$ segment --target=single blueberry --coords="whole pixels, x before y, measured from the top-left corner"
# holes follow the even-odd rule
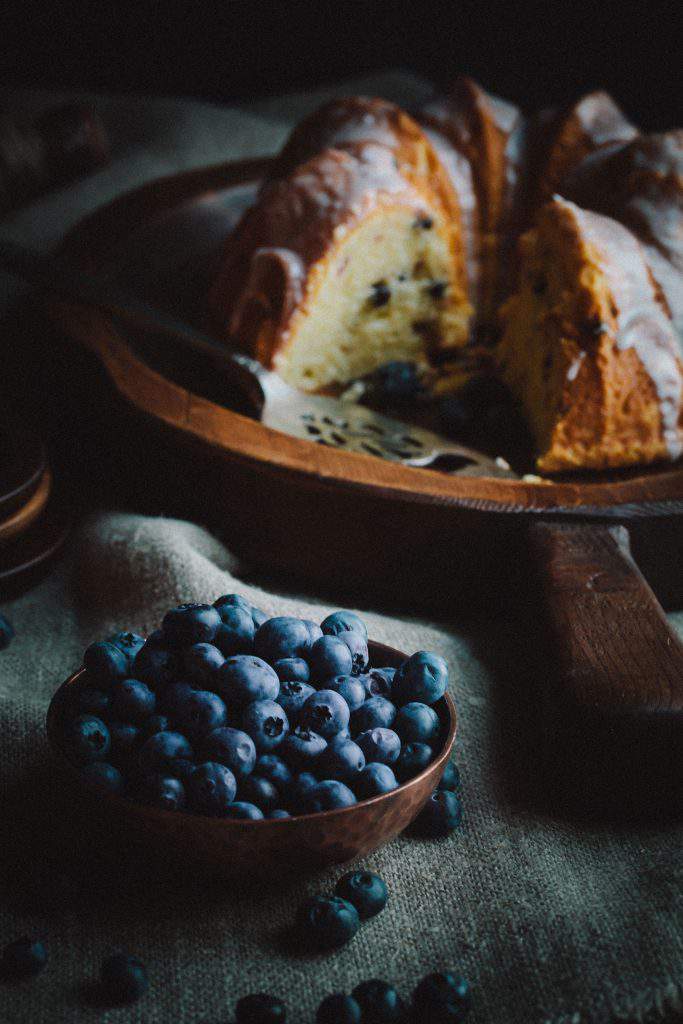
[[[290,813],[286,810],[282,808],[275,808],[268,812],[266,816],[269,819],[287,819],[291,817]]]
[[[0,651],[5,650],[9,645],[15,635],[15,631],[12,625],[6,617],[0,614]]]
[[[366,690],[361,680],[364,677],[354,677],[350,675],[339,675],[327,680],[324,685],[326,689],[333,690],[341,695],[348,705],[351,712],[356,711],[364,702],[366,698]]]
[[[344,631],[337,636],[347,647],[351,655],[352,663],[351,674],[357,676],[365,672],[369,663],[368,641],[361,633],[354,631]]]
[[[108,638],[108,641],[121,649],[128,659],[130,668],[131,668],[138,653],[145,644],[145,639],[139,635],[129,631],[121,631]]]
[[[317,784],[317,778],[310,772],[302,772],[293,777],[291,782],[285,789],[286,804],[293,813],[299,814],[306,813],[308,806],[308,800],[311,792]]]
[[[405,1005],[395,988],[382,980],[372,979],[361,983],[353,989],[353,996],[361,1007],[363,1024],[390,1024],[404,1019],[406,1010]]]
[[[277,702],[281,705],[287,715],[288,719],[291,723],[297,719],[301,710],[308,698],[316,692],[313,686],[306,682],[292,681],[281,682],[280,691],[277,698]]]
[[[310,813],[317,813],[351,806],[357,803],[355,795],[347,785],[337,780],[326,779],[316,784],[308,796],[308,806]]]
[[[412,701],[400,708],[393,726],[403,743],[421,743],[433,745],[438,739],[440,728],[440,724],[438,716],[432,707],[420,702]]]
[[[170,731],[172,727],[170,719],[168,716],[161,714],[155,714],[146,719],[141,725],[139,731],[140,737],[143,741],[158,732]]]
[[[172,647],[182,647],[204,642],[212,643],[221,622],[221,617],[217,609],[207,604],[188,603],[169,610],[165,615],[162,622],[162,629],[166,642]]]
[[[250,611],[237,607],[223,606],[220,611],[222,620],[216,632],[214,642],[225,656],[253,653],[255,632],[254,622]]]
[[[245,996],[237,1002],[235,1012],[236,1024],[284,1024],[286,1017],[286,1011],[284,1003],[276,997],[265,993],[256,993]]]
[[[153,714],[156,708],[156,695],[144,682],[130,678],[113,681],[111,688],[111,706],[113,715],[121,720],[129,720],[133,722],[139,722]]]
[[[393,769],[387,765],[375,762],[367,764],[354,782],[355,791],[361,799],[368,799],[391,791],[397,788],[398,784]]]
[[[326,997],[319,1005],[316,1015],[316,1024],[361,1024],[362,1015],[360,1005],[351,997],[338,992]]]
[[[134,677],[143,681],[151,688],[158,693],[172,683],[176,667],[176,655],[151,635],[147,640],[134,659],[132,667],[132,673]]]
[[[443,657],[430,652],[418,651],[401,664],[396,673],[392,690],[392,696],[396,704],[401,706],[414,701],[432,705],[445,694],[448,683],[448,667]]]
[[[159,705],[164,714],[175,720],[181,717],[183,705],[194,691],[192,687],[187,683],[181,682],[173,682],[160,692],[159,701]]]
[[[205,737],[201,750],[202,757],[206,760],[222,764],[229,768],[238,779],[250,774],[253,770],[256,760],[256,750],[254,742],[248,734],[241,730],[229,727],[222,727],[213,731]]]
[[[252,738],[259,753],[270,752],[280,745],[289,731],[289,724],[287,716],[280,704],[270,700],[258,700],[250,703],[246,706],[242,716],[242,727]]]
[[[94,715],[104,720],[111,714],[111,699],[109,694],[102,690],[89,686],[83,687],[74,688],[69,704],[73,707],[75,713]]]
[[[185,649],[182,654],[182,662],[186,678],[195,685],[202,688],[210,688],[218,671],[225,661],[224,656],[215,644],[199,643]]]
[[[279,694],[280,684],[277,674],[267,662],[254,655],[236,655],[227,658],[217,675],[214,688],[225,701],[229,708],[233,704],[244,704],[256,700],[275,700]]]
[[[260,776],[267,779],[271,782],[279,789],[284,791],[290,784],[292,780],[292,773],[282,758],[275,754],[266,753],[259,756],[256,762],[254,769],[255,773]]]
[[[234,801],[237,789],[237,784],[234,774],[224,765],[214,762],[207,762],[197,766],[187,782],[187,795],[189,808],[196,813],[209,816],[225,816],[228,806]]]
[[[431,795],[415,820],[415,830],[418,834],[428,837],[443,837],[448,835],[462,823],[462,805],[458,796],[450,791],[437,789]]]
[[[303,771],[312,768],[317,759],[327,746],[327,741],[312,730],[302,725],[297,725],[290,731],[283,742],[282,755],[290,766]]]
[[[244,801],[234,801],[225,809],[224,816],[228,818],[247,820],[262,820],[264,815],[260,808],[252,803]]]
[[[343,875],[338,881],[335,887],[335,894],[352,903],[356,908],[362,921],[368,919],[379,913],[386,905],[388,898],[388,892],[386,884],[378,875],[368,871],[356,870]]]
[[[348,727],[350,720],[350,710],[344,698],[334,690],[323,689],[310,696],[305,703],[300,714],[300,722],[327,740]]]
[[[104,960],[101,967],[101,982],[103,993],[109,1002],[118,1004],[131,1003],[137,1000],[147,991],[149,984],[146,968],[137,957],[126,954],[117,954]]]
[[[111,754],[111,760],[124,769],[128,767],[140,741],[140,730],[137,725],[130,722],[123,722],[116,720],[110,720],[108,726],[110,734]]]
[[[419,742],[409,742],[402,745],[401,751],[395,765],[395,774],[400,782],[404,783],[424,770],[433,760],[433,750],[428,744]]]
[[[396,718],[397,710],[394,704],[385,697],[377,696],[366,699],[360,708],[353,713],[351,720],[352,734],[358,734],[372,728],[391,728]]]
[[[366,761],[370,763],[378,762],[391,765],[398,759],[401,748],[400,738],[392,729],[377,727],[365,731],[356,736],[356,741],[366,757]]]
[[[179,811],[185,806],[186,800],[185,788],[183,782],[176,777],[159,773],[152,773],[144,777],[136,791],[136,796],[139,802],[151,807],[172,811]]]
[[[252,773],[240,781],[238,791],[239,800],[252,803],[265,812],[277,807],[280,801],[280,797],[277,789],[274,784],[267,779]]]
[[[351,611],[336,611],[329,615],[322,621],[321,626],[323,634],[330,635],[339,635],[346,631],[355,631],[361,633],[367,640],[367,628],[361,618]]]
[[[192,760],[193,756],[192,748],[185,736],[177,732],[169,731],[154,734],[146,740],[140,749],[138,756],[139,768],[145,773],[164,772],[172,768],[173,762],[178,758]]]
[[[471,1005],[471,992],[468,982],[463,978],[448,972],[435,972],[424,977],[415,988],[413,995],[413,1008],[416,1019],[431,1024],[448,1024],[463,1021],[469,1012]]]
[[[311,634],[307,625],[303,620],[288,616],[276,616],[263,623],[256,632],[255,639],[255,651],[258,656],[271,663],[283,658],[296,657],[305,657],[312,643]]]
[[[227,720],[227,711],[224,703],[218,695],[212,692],[199,690],[190,692],[181,704],[176,716],[180,730],[189,737],[192,742],[197,742],[210,733],[226,724]]]
[[[353,740],[343,737],[334,737],[328,744],[328,746],[321,756],[318,763],[318,770],[327,778],[348,782],[352,787],[358,774],[365,766],[365,757],[361,749]]]
[[[74,760],[82,764],[97,760],[104,760],[110,748],[111,742],[109,728],[101,719],[93,715],[79,715],[67,724],[65,732],[65,738],[70,757]]]
[[[329,635],[316,640],[308,653],[308,660],[312,678],[319,683],[331,676],[352,674],[353,661],[350,650],[343,640],[335,636]]]
[[[83,663],[90,677],[101,685],[110,685],[114,680],[124,678],[129,672],[129,661],[127,656],[119,647],[108,641],[99,641],[90,645],[84,652]]]
[[[437,789],[441,790],[458,791],[461,785],[461,780],[459,771],[457,767],[453,762],[449,762],[446,767],[440,780]]]
[[[308,682],[310,677],[310,672],[308,664],[303,658],[281,658],[272,665],[282,683],[291,681],[302,682]]]
[[[362,680],[366,693],[367,697],[382,696],[390,699],[392,686],[396,670],[392,668],[387,667],[385,668],[372,668],[358,678]]]
[[[27,937],[22,937],[11,942],[4,947],[0,961],[0,973],[7,978],[19,978],[32,976],[38,974],[46,965],[48,957],[46,947],[41,941]]]
[[[349,941],[357,932],[360,926],[360,919],[354,906],[347,901],[338,897],[315,896],[302,903],[297,910],[296,923],[301,936],[308,946],[316,950],[325,951],[340,947]]]
[[[235,607],[251,614],[251,605],[245,598],[238,594],[229,594],[218,597],[213,603],[213,607],[217,609],[222,618],[224,608],[226,611]]]
[[[81,778],[87,786],[100,793],[120,794],[124,787],[124,781],[121,772],[113,765],[106,762],[96,761],[85,765],[81,771]]]

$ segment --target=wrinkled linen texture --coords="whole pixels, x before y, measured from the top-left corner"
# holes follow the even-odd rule
[[[0,984],[0,1022],[107,1021],[189,1024],[232,1020],[236,999],[251,991],[269,991],[287,1000],[289,1021],[312,1022],[321,998],[375,976],[393,982],[405,997],[428,970],[453,968],[473,985],[472,1024],[565,1024],[678,1020],[683,1012],[683,959],[681,830],[675,826],[661,829],[588,825],[539,812],[510,785],[511,765],[523,777],[514,752],[515,737],[499,695],[505,687],[485,653],[495,644],[505,646],[506,623],[492,619],[425,621],[375,607],[358,607],[373,639],[403,650],[432,649],[447,658],[460,720],[455,755],[463,778],[464,824],[445,841],[400,837],[362,862],[385,878],[391,895],[387,908],[342,949],[326,956],[296,956],[280,939],[301,897],[329,890],[343,868],[258,892],[232,882],[202,884],[188,862],[186,884],[137,877],[136,861],[103,866],[97,849],[89,849],[87,823],[77,838],[78,858],[73,862],[59,836],[69,797],[52,765],[44,734],[45,710],[57,686],[78,666],[85,645],[123,627],[145,633],[156,626],[165,609],[178,602],[212,600],[221,593],[237,591],[270,614],[293,614],[319,620],[336,606],[333,593],[322,603],[312,594],[274,593],[201,527],[174,520],[103,511],[80,525],[61,564],[37,588],[1,608],[14,624],[18,636],[0,658],[0,945],[24,933],[45,937],[50,965],[37,979],[17,985]],[[233,110],[173,101],[94,98],[113,125],[127,124],[119,155],[109,169],[10,218],[4,227],[9,235],[49,246],[76,217],[122,190],[162,173],[231,156],[243,156],[276,150],[291,123],[324,97],[310,94]],[[152,990],[133,1007],[106,1009],[93,1000],[90,987],[103,957],[119,949],[134,952],[148,965]],[[398,72],[359,87],[406,102],[426,96],[428,85]],[[47,100],[41,94],[22,94],[17,99],[39,108]],[[325,94],[358,91],[355,82]],[[683,614],[670,618],[683,631]]]

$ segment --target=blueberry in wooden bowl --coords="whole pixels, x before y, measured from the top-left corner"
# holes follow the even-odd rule
[[[234,876],[275,878],[348,861],[371,852],[409,826],[437,786],[449,761],[456,733],[456,709],[446,691],[431,704],[439,722],[439,736],[433,747],[433,760],[406,781],[374,792],[359,785],[352,804],[348,795],[357,784],[347,773],[366,766],[330,754],[354,744],[343,729],[329,740],[330,751],[320,759],[320,772],[308,779],[308,788],[300,785],[301,769],[285,769],[286,747],[284,740],[245,776],[235,770],[241,749],[250,745],[250,738],[240,727],[247,728],[250,716],[228,704],[228,725],[221,727],[222,744],[194,735],[190,744],[173,731],[175,721],[182,722],[187,710],[178,694],[166,732],[155,734],[155,750],[138,753],[150,740],[141,728],[135,747],[120,746],[115,753],[110,739],[118,732],[109,709],[97,729],[98,716],[81,710],[92,705],[92,681],[82,668],[58,688],[47,714],[47,737],[72,794],[77,820],[110,842],[148,856],[203,866],[207,871]],[[369,641],[370,668],[393,668],[405,672],[409,659],[400,651]],[[311,723],[302,712],[302,721],[292,723],[291,733],[305,734]],[[342,765],[336,779],[329,779],[335,765]],[[157,695],[157,709],[163,705],[163,692]],[[112,761],[112,769],[92,769]],[[140,778],[141,762],[148,774]],[[271,760],[280,770],[273,774]],[[400,693],[409,686],[403,679]],[[280,783],[289,778],[287,790]]]

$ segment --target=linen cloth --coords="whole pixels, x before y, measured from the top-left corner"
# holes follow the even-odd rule
[[[188,863],[186,877],[173,883],[144,872],[134,858],[113,865],[89,843],[87,827],[78,835],[79,856],[72,861],[62,837],[70,800],[53,769],[43,730],[45,710],[55,689],[76,667],[86,644],[124,627],[145,633],[156,626],[165,608],[182,601],[208,600],[235,590],[269,613],[295,614],[319,620],[335,607],[334,596],[277,594],[235,560],[217,539],[191,523],[105,510],[81,524],[61,565],[37,588],[3,607],[18,633],[0,661],[0,945],[24,933],[46,938],[50,965],[36,980],[16,985],[0,984],[0,1022],[105,1021],[188,1024],[231,1021],[236,1000],[250,991],[269,991],[286,999],[290,1022],[313,1022],[319,1000],[332,991],[349,991],[362,980],[375,976],[393,982],[406,998],[425,972],[449,968],[465,975],[473,986],[472,1024],[607,1024],[611,1021],[674,1021],[683,1015],[682,829],[587,824],[539,810],[517,738],[514,708],[523,698],[489,652],[514,650],[510,627],[501,620],[437,621],[357,605],[373,638],[403,650],[432,649],[446,657],[460,717],[456,756],[463,777],[464,823],[448,840],[424,840],[401,836],[363,862],[385,878],[391,895],[386,909],[341,950],[326,956],[297,957],[280,938],[301,897],[330,890],[343,868],[258,893],[236,883],[201,883]],[[51,246],[79,216],[126,188],[182,167],[272,151],[281,143],[290,123],[321,101],[318,93],[232,110],[178,101],[94,98],[121,142],[112,166],[13,215],[0,227],[6,233],[36,245]],[[90,987],[103,957],[119,949],[137,953],[149,967],[152,990],[134,1007],[110,1009],[97,1004]],[[341,85],[332,92],[367,91],[408,102],[427,94],[428,84],[396,73],[373,81]],[[55,97],[21,93],[13,98],[36,109]],[[683,614],[671,618],[683,633]],[[17,289],[7,278],[5,295]]]

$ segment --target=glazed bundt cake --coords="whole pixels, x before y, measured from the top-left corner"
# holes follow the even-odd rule
[[[538,467],[545,472],[625,466],[679,457],[683,438],[680,345],[683,314],[683,132],[642,136],[607,94],[596,91],[564,109],[525,119],[517,108],[464,78],[411,116],[385,100],[355,97],[329,102],[296,128],[228,242],[208,301],[215,330],[301,389],[312,391],[339,388],[393,360],[409,360],[436,377],[435,393],[447,389],[452,355],[486,345],[526,417],[537,444]]]

